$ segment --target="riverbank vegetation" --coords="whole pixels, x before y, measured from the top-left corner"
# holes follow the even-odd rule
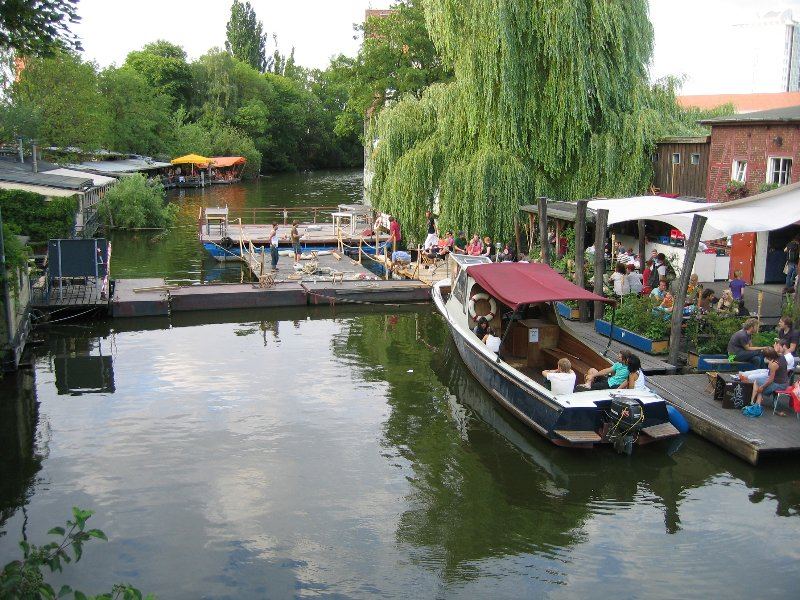
[[[118,183],[108,190],[98,206],[98,212],[101,219],[109,229],[118,228],[126,229],[145,228],[166,228],[174,224],[178,211],[178,205],[165,202],[165,191],[159,180],[147,179],[143,174],[135,174],[121,179]]]

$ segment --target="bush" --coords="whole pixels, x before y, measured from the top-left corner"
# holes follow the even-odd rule
[[[780,186],[776,183],[762,183],[759,188],[759,192],[762,193],[776,189]]]
[[[747,196],[748,191],[744,183],[736,180],[731,180],[725,185],[724,190],[727,195],[733,198],[742,198]]]
[[[727,345],[732,335],[741,328],[744,319],[739,317],[724,313],[711,312],[705,315],[693,315],[687,324],[686,336],[691,348],[698,354],[725,354],[727,350]]]
[[[136,174],[121,179],[119,183],[109,189],[98,207],[99,215],[109,228],[165,228],[173,225],[177,216],[177,206],[165,203],[165,195],[163,185],[158,180],[149,180],[141,174]]]
[[[663,340],[669,338],[671,324],[669,314],[654,310],[660,304],[660,300],[648,296],[642,297],[634,295],[624,296],[617,308],[614,320],[615,325],[653,340]],[[610,322],[612,315],[612,307],[607,305],[604,315],[604,319]]]
[[[77,197],[59,197],[48,200],[43,195],[17,190],[0,190],[0,204],[3,220],[14,234],[30,236],[32,242],[43,242],[55,238],[67,238],[71,236],[78,204]]]

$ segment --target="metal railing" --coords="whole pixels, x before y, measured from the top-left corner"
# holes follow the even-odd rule
[[[265,224],[277,222],[287,225],[295,220],[305,223],[329,223],[333,221],[332,214],[338,210],[338,206],[298,206],[294,207],[262,207],[231,209],[227,217],[231,223],[241,218],[242,223],[257,224]]]

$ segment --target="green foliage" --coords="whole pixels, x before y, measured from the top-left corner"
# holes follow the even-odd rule
[[[105,98],[99,93],[97,72],[94,65],[83,61],[76,55],[61,52],[50,58],[30,58],[16,83],[12,84],[10,97],[19,110],[38,115],[37,137],[41,143],[60,146],[78,146],[92,150],[100,148],[108,139],[110,120]]]
[[[730,197],[735,198],[741,198],[746,196],[748,191],[744,182],[742,182],[735,180],[731,180],[726,184],[724,188],[724,192]]]
[[[712,311],[704,315],[694,314],[689,320],[686,327],[686,336],[691,348],[698,354],[721,354],[726,353],[729,340],[732,335],[741,328],[743,321],[741,317],[734,316],[729,313],[721,313]]]
[[[4,598],[15,598],[31,600],[63,598],[71,595],[76,600],[142,600],[143,596],[140,590],[126,584],[114,585],[111,592],[93,596],[87,595],[64,584],[57,592],[45,579],[45,570],[63,572],[64,564],[81,561],[84,544],[94,539],[108,541],[106,534],[101,529],[87,529],[86,524],[93,512],[72,507],[73,518],[66,521],[66,527],[53,527],[47,534],[57,536],[61,539],[39,546],[22,539],[19,545],[23,554],[22,559],[9,562],[0,572],[0,596]],[[154,595],[147,595],[145,599],[154,599]]]
[[[653,172],[648,157],[660,136],[685,132],[686,123],[676,103],[670,81],[653,87],[648,83],[647,66],[652,50],[652,32],[645,0],[596,2],[557,0],[498,3],[491,0],[429,0],[423,4],[428,30],[445,66],[455,72],[455,81],[430,86],[418,97],[409,96],[381,111],[370,137],[378,142],[368,159],[374,175],[369,190],[370,201],[381,210],[399,215],[411,232],[424,226],[420,216],[438,194],[443,226],[486,232],[501,239],[510,237],[519,206],[537,196],[565,199],[635,195],[647,189]]]
[[[574,278],[576,249],[575,246],[575,232],[574,227],[567,227],[561,232],[567,241],[567,251],[563,256],[553,261],[552,265],[554,269],[564,274],[569,279]],[[555,248],[551,248],[551,256],[556,257],[558,250],[558,240],[556,240]]]
[[[186,53],[181,47],[163,40],[159,40],[144,46],[142,50],[129,53],[124,64],[141,74],[156,93],[163,94],[171,98],[173,107],[187,106],[192,95],[192,88],[193,82],[190,68],[186,61]]]
[[[266,68],[265,41],[262,24],[257,18],[255,12],[249,2],[242,3],[238,0],[234,0],[231,9],[231,15],[226,27],[226,39],[225,48],[236,58],[248,64],[258,72],[264,72]]]
[[[776,341],[777,337],[777,333],[774,331],[762,331],[755,333],[752,337],[752,344],[755,346],[771,346]]]
[[[77,13],[77,0],[52,0],[20,1],[0,2],[0,47],[9,48],[24,56],[43,56],[50,55],[59,50],[78,51],[83,50],[78,37],[70,31],[70,26],[78,23],[80,19]]]
[[[762,183],[759,187],[759,192],[762,193],[776,189],[780,186],[776,183]]]
[[[165,204],[165,196],[163,187],[158,180],[149,180],[141,174],[134,174],[120,180],[116,185],[109,189],[98,207],[99,214],[109,227],[124,228],[166,228],[174,224],[178,210],[177,206],[172,204]]]
[[[615,320],[615,325],[656,341],[668,339],[670,332],[670,318],[668,314],[654,309],[661,303],[658,299],[647,296],[641,297],[633,295],[622,297],[619,305],[616,309]],[[612,307],[606,306],[604,314],[604,319],[610,322],[612,315]]]
[[[171,134],[171,98],[156,91],[139,72],[130,67],[115,68],[111,67],[102,72],[100,79],[100,91],[107,103],[110,120],[108,140],[109,147],[139,154],[152,155],[160,153],[164,147],[164,140]]]
[[[77,199],[73,197],[46,199],[43,195],[17,190],[0,190],[0,205],[4,222],[14,234],[30,236],[32,242],[44,242],[52,238],[65,238],[71,236],[78,204]]]
[[[215,156],[244,156],[248,161],[242,176],[248,178],[257,177],[262,159],[262,155],[256,148],[252,140],[239,129],[224,124],[211,130],[211,154]]]

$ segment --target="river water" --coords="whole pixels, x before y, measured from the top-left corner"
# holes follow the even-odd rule
[[[795,598],[800,584],[800,470],[788,461],[776,460],[754,468],[692,435],[673,443],[647,446],[624,458],[607,449],[586,452],[557,448],[520,426],[499,408],[463,367],[442,321],[429,306],[393,308],[337,307],[176,314],[168,318],[107,321],[40,328],[31,368],[0,383],[0,565],[18,556],[17,542],[23,537],[39,544],[46,530],[66,520],[73,505],[95,510],[89,525],[105,530],[110,541],[87,544],[82,561],[50,580],[96,594],[123,580],[162,598],[350,598],[687,597]],[[148,262],[149,273],[191,279],[191,270]]]

